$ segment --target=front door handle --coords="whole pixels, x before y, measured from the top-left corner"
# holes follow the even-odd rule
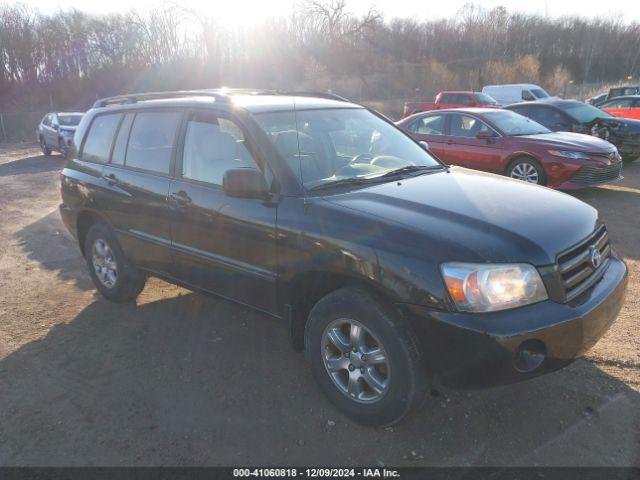
[[[176,193],[172,193],[169,195],[171,199],[179,205],[186,205],[192,202],[192,200],[185,191],[180,191]]]
[[[112,173],[107,175],[102,175],[102,179],[108,183],[110,185],[114,185],[117,183],[117,179],[115,175],[115,174]]]

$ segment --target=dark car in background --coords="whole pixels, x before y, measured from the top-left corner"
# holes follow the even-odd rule
[[[627,86],[625,87],[617,87],[611,88],[608,92],[597,95],[588,99],[587,102],[595,106],[600,107],[605,101],[613,99],[621,96],[634,95],[640,95],[640,86]]]
[[[36,137],[42,151],[45,155],[49,155],[54,151],[58,151],[65,156],[71,143],[76,129],[82,118],[83,113],[75,112],[52,112],[46,114],[36,128]]]
[[[597,342],[614,320],[624,302],[628,268],[614,251],[606,228],[595,209],[573,197],[535,185],[458,167],[448,168],[380,114],[340,99],[258,92],[240,95],[227,90],[121,96],[96,102],[79,125],[61,178],[61,219],[77,239],[95,287],[109,301],[133,302],[150,275],[247,306],[283,322],[295,349],[303,350],[319,387],[340,410],[361,423],[383,425],[394,423],[419,406],[434,379],[451,385],[484,386],[524,380],[566,366]],[[261,353],[244,351],[240,338],[224,340],[236,343],[239,357]],[[229,381],[243,382],[241,361]],[[247,390],[259,395],[255,385],[246,385]],[[267,364],[263,381],[271,380]]]
[[[620,96],[602,103],[597,107],[616,117],[640,120],[640,95],[630,95],[626,96]]]
[[[560,131],[584,133],[599,137],[610,142],[615,145],[624,161],[635,161],[640,155],[640,120],[618,118],[592,105],[574,100],[551,99],[527,103],[510,105],[505,108],[525,116],[543,125],[553,131]]]
[[[417,141],[426,141],[431,151],[443,162],[503,175],[533,183],[566,190],[595,186],[621,179],[622,162],[615,146],[608,142],[588,135],[573,133],[555,133],[532,120],[509,110],[481,109],[457,109],[417,114],[402,120],[396,124]]]

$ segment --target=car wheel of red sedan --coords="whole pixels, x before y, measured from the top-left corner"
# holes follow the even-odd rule
[[[529,158],[520,158],[511,163],[507,171],[507,175],[516,179],[540,185],[545,185],[546,181],[545,173],[543,167],[536,160]]]

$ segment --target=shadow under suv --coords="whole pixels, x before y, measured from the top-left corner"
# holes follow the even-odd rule
[[[249,306],[286,322],[293,348],[304,351],[319,387],[338,408],[361,423],[388,426],[418,406],[432,382],[475,387],[520,381],[565,366],[590,348],[606,331],[623,305],[628,269],[612,249],[608,234],[595,209],[572,197],[539,186],[463,168],[449,168],[379,114],[338,97],[208,90],[120,96],[97,101],[81,122],[61,178],[61,218],[79,243],[94,283],[103,296],[117,302],[134,301],[149,275]]]

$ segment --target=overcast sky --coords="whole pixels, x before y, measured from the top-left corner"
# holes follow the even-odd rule
[[[520,11],[552,16],[573,15],[606,17],[619,16],[626,22],[634,20],[640,21],[640,0],[616,0],[610,1],[592,0],[475,0],[476,4],[489,8],[504,6],[511,11]],[[296,0],[180,0],[207,13],[218,15],[233,24],[250,23],[269,16],[279,16],[288,12],[297,4]],[[421,20],[454,16],[469,0],[347,0],[349,10],[355,13],[363,13],[373,5],[387,17],[409,17]],[[161,3],[159,0],[27,0],[23,2],[34,6],[45,12],[51,12],[61,8],[65,9],[75,7],[81,10],[100,13],[121,11],[132,8],[147,10]]]

